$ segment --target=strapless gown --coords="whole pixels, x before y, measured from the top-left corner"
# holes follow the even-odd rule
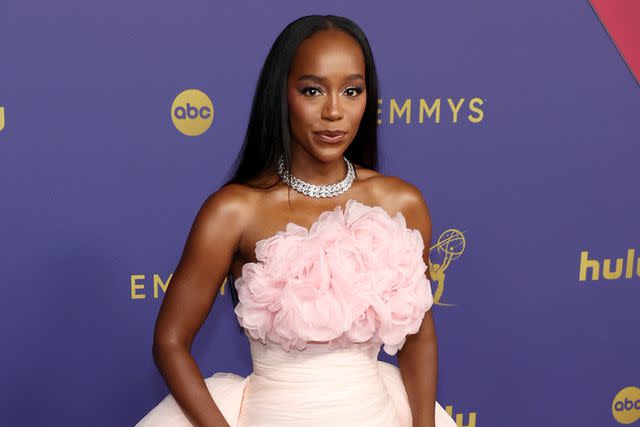
[[[246,377],[226,372],[218,372],[204,379],[210,394],[231,427],[329,426],[334,427],[412,427],[411,409],[400,371],[395,365],[377,359],[380,349],[393,356],[403,346],[407,335],[416,333],[426,312],[434,303],[423,257],[424,243],[418,230],[408,228],[401,212],[391,217],[381,206],[371,206],[350,198],[344,206],[323,212],[309,229],[289,222],[285,229],[256,243],[256,262],[244,264],[241,276],[234,282],[240,299],[234,311],[249,340],[253,371]],[[187,427],[192,426],[170,393],[137,423],[136,427]],[[456,423],[439,404],[435,401],[436,427],[456,427]]]

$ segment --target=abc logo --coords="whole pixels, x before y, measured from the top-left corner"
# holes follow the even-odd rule
[[[616,394],[612,404],[612,413],[615,420],[622,424],[631,424],[640,418],[640,388],[634,387],[626,387]]]
[[[178,94],[173,101],[171,108],[171,116],[174,126],[182,133],[189,136],[197,136],[203,134],[210,126],[213,120],[214,111],[212,103],[209,97],[202,91],[195,89],[188,89]]]

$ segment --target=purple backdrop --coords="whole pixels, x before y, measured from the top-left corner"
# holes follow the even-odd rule
[[[440,346],[438,401],[458,417],[460,427],[618,426],[611,410],[617,394],[626,387],[640,387],[640,346],[637,331],[640,265],[630,278],[604,279],[605,260],[640,258],[640,199],[638,195],[640,108],[638,86],[587,1],[396,2],[392,3],[328,1],[315,8],[291,1],[263,3],[227,2],[26,1],[8,0],[0,10],[0,107],[4,108],[5,126],[0,132],[0,255],[4,286],[0,309],[3,342],[0,424],[15,426],[132,426],[169,392],[151,359],[152,331],[162,295],[153,298],[154,274],[165,282],[175,267],[195,213],[205,198],[217,189],[241,145],[258,72],[275,37],[292,19],[315,12],[349,16],[365,29],[373,48],[381,81],[382,173],[400,176],[422,189],[433,216],[432,262],[443,265],[441,305],[434,307]],[[204,376],[221,370],[247,375],[251,368],[247,339],[239,333],[228,292],[219,296],[193,347]],[[216,111],[211,127],[197,138],[183,135],[173,125],[169,110],[176,95],[192,87],[207,93]],[[579,280],[581,252],[600,265],[600,279]],[[440,99],[440,120],[426,116],[420,124],[420,100],[431,106]],[[412,114],[393,112],[409,100]],[[455,122],[448,100],[461,106]],[[132,291],[132,282],[145,285]]]

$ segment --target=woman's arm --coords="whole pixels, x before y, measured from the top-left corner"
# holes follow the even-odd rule
[[[398,363],[408,396],[413,420],[413,427],[435,427],[435,409],[438,361],[437,339],[431,309],[425,314],[418,333],[407,336],[404,346],[397,354]],[[406,193],[403,212],[407,221],[407,226],[420,231],[425,245],[423,256],[424,264],[429,265],[428,255],[431,241],[431,220],[429,210],[420,192],[417,188],[410,185],[410,190]],[[430,269],[426,271],[427,279],[431,280]]]
[[[153,346],[153,358],[174,397],[191,423],[198,427],[226,427],[228,424],[209,393],[201,373],[190,352],[193,339],[207,317],[227,273],[242,233],[243,221],[246,211],[237,187],[227,186],[210,196],[203,204],[195,218],[177,267],[174,272],[161,305],[155,327]]]
[[[408,336],[403,348],[398,353],[398,363],[408,396],[413,420],[413,427],[435,427],[435,408],[437,377],[437,342],[430,310],[425,315],[420,331],[416,334]]]

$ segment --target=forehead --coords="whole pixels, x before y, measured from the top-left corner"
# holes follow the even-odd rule
[[[364,56],[358,42],[348,34],[340,30],[332,29],[317,32],[302,42],[294,56],[290,73],[292,77],[304,74],[312,74],[324,77],[336,77],[358,73],[365,75],[365,65]]]

